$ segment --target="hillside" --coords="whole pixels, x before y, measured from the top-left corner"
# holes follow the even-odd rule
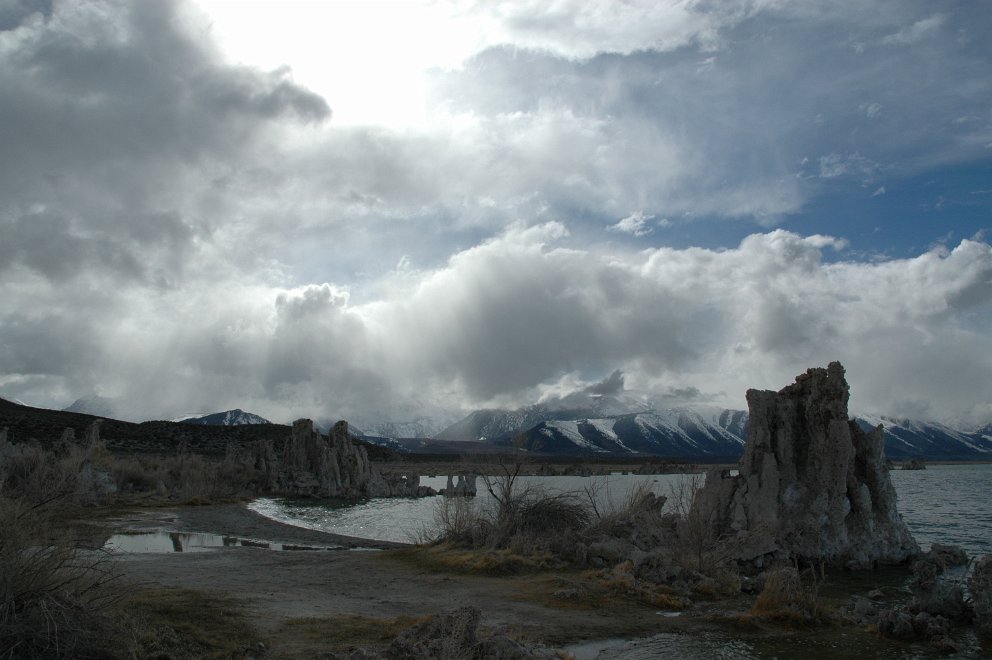
[[[184,444],[192,452],[208,455],[222,455],[229,444],[240,445],[259,440],[274,440],[278,445],[292,434],[289,426],[269,423],[228,426],[188,424],[168,421],[126,422],[87,414],[36,408],[0,399],[0,429],[6,428],[8,440],[12,442],[25,442],[36,440],[47,448],[59,440],[66,428],[73,428],[76,439],[82,439],[93,422],[100,420],[100,435],[111,451],[122,453],[173,453]],[[390,450],[363,442],[373,459],[385,459],[393,455]]]

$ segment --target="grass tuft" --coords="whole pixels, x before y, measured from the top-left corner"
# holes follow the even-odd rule
[[[441,543],[427,546],[416,546],[393,551],[392,555],[405,561],[433,570],[464,574],[477,574],[493,576],[502,576],[532,573],[560,569],[566,564],[554,554],[546,552],[530,552],[523,554],[507,549],[498,550],[462,548],[452,544]]]
[[[191,589],[169,588],[156,588],[137,591],[121,604],[119,611],[131,621],[131,648],[136,657],[172,657],[225,658],[250,656],[252,650],[260,648],[259,643],[265,644],[258,632],[250,623],[238,601]]]
[[[429,616],[414,617],[402,616],[391,619],[379,618],[356,615],[341,615],[323,618],[312,617],[289,619],[280,624],[274,634],[281,642],[292,645],[297,652],[306,649],[326,651],[342,649],[353,646],[380,648],[387,646],[399,633],[414,626],[429,620]]]

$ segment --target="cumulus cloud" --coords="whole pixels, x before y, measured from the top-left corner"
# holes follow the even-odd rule
[[[662,248],[621,255],[560,246],[568,237],[562,225],[515,228],[455,255],[443,267],[419,273],[414,287],[373,302],[356,304],[331,284],[288,290],[212,292],[195,301],[175,298],[140,311],[141,338],[119,329],[108,338],[103,328],[5,320],[4,373],[47,375],[89,373],[115,391],[100,392],[178,410],[246,401],[280,420],[296,414],[349,416],[356,420],[393,402],[421,399],[453,406],[532,403],[548,392],[580,389],[580,373],[615,373],[595,387],[613,392],[622,379],[631,387],[660,393],[725,392],[707,400],[741,408],[746,387],[779,387],[808,366],[839,359],[848,366],[857,408],[896,414],[906,412],[906,401],[930,401],[932,415],[968,415],[976,401],[987,399],[990,339],[982,329],[992,316],[992,252],[987,244],[965,240],[955,249],[938,248],[917,257],[871,264],[823,259],[823,250],[844,250],[845,242],[825,236],[805,237],[779,230],[750,236],[732,250]],[[20,399],[32,392],[13,385]],[[127,359],[115,363],[113,353],[124,353]]]

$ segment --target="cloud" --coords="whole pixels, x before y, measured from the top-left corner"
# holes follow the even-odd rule
[[[988,49],[938,38],[953,29],[981,34],[988,17],[963,8],[934,24],[925,6],[885,2],[864,8],[815,3],[540,3],[479,3],[461,11],[493,28],[463,62],[429,72],[428,121],[421,125],[334,124],[328,100],[295,82],[290,68],[262,70],[229,62],[213,43],[210,28],[186,3],[107,1],[5,4],[0,26],[0,389],[28,402],[60,406],[90,392],[121,399],[135,419],[238,406],[283,421],[299,415],[360,418],[392,410],[525,403],[582,389],[617,372],[628,386],[662,393],[727,392],[722,402],[741,407],[746,386],[779,387],[808,366],[839,358],[847,364],[860,406],[894,415],[914,401],[930,401],[933,415],[971,414],[977,400],[988,400],[989,248],[978,239],[896,260],[861,263],[826,219],[806,228],[804,209],[830,190],[860,188],[883,175],[891,192],[901,179],[987,157]],[[903,33],[927,48],[878,48],[880,38]],[[604,241],[603,228],[626,234],[623,241]]]
[[[844,155],[836,153],[832,153],[819,158],[819,177],[823,179],[832,179],[844,176],[855,176],[866,180],[871,180],[879,169],[879,165],[858,153]]]
[[[886,45],[906,45],[916,43],[928,37],[940,28],[945,22],[945,17],[940,14],[933,14],[931,16],[921,19],[902,29],[883,38],[882,43]]]
[[[877,103],[860,104],[859,109],[863,110],[868,119],[874,119],[880,116],[882,112],[883,106]]]
[[[0,32],[0,135],[5,146],[0,166],[0,194],[4,198],[0,223],[10,257],[3,266],[18,264],[59,280],[74,272],[104,271],[108,276],[175,286],[182,278],[185,265],[216,229],[220,187],[240,157],[252,162],[256,148],[264,149],[274,120],[321,122],[331,115],[326,101],[293,84],[284,71],[264,72],[227,66],[202,38],[188,30],[174,2],[133,3],[105,1],[80,4],[59,3],[42,15],[29,12]]]
[[[629,53],[646,50],[669,51],[688,46],[697,46],[707,51],[719,47],[722,29],[739,21],[752,12],[759,3],[743,2],[726,2],[716,10],[703,8],[694,3],[674,2],[628,3],[590,3],[577,0],[565,0],[550,4],[542,2],[493,2],[479,3],[476,8],[497,26],[496,33],[501,38],[523,47],[547,50],[568,58],[587,58],[600,53]]]
[[[624,254],[563,247],[569,237],[562,225],[520,226],[454,255],[443,267],[419,272],[375,301],[356,303],[333,283],[286,290],[239,287],[203,290],[194,297],[169,294],[145,306],[131,296],[113,304],[128,307],[128,325],[114,326],[4,316],[3,386],[10,395],[30,401],[39,377],[66,379],[62,392],[89,382],[105,396],[124,396],[136,416],[240,405],[283,421],[297,415],[361,418],[400,402],[420,399],[450,407],[530,403],[561,384],[562,394],[586,387],[576,373],[614,373],[597,387],[613,388],[620,372],[629,387],[663,394],[674,390],[730,393],[707,396],[712,402],[741,408],[746,387],[777,388],[807,367],[840,358],[848,367],[857,409],[900,415],[907,400],[930,400],[933,416],[968,416],[976,402],[987,399],[990,339],[983,330],[992,316],[992,252],[987,244],[965,240],[952,250],[940,247],[914,258],[868,264],[823,258],[823,250],[845,250],[845,242],[828,236],[802,236],[780,230],[749,236],[735,248],[723,250],[661,248]]]
[[[621,219],[615,224],[607,226],[607,231],[630,234],[634,236],[644,236],[652,232],[653,228],[648,223],[655,218],[652,216],[646,215],[641,211],[636,211],[631,214]]]

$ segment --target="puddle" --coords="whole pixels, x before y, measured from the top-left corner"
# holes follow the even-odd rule
[[[146,554],[184,552],[202,552],[225,547],[248,547],[280,551],[319,551],[343,549],[343,546],[311,546],[296,544],[273,543],[243,538],[204,533],[153,532],[133,534],[116,534],[111,536],[103,547],[107,551],[118,553]]]

